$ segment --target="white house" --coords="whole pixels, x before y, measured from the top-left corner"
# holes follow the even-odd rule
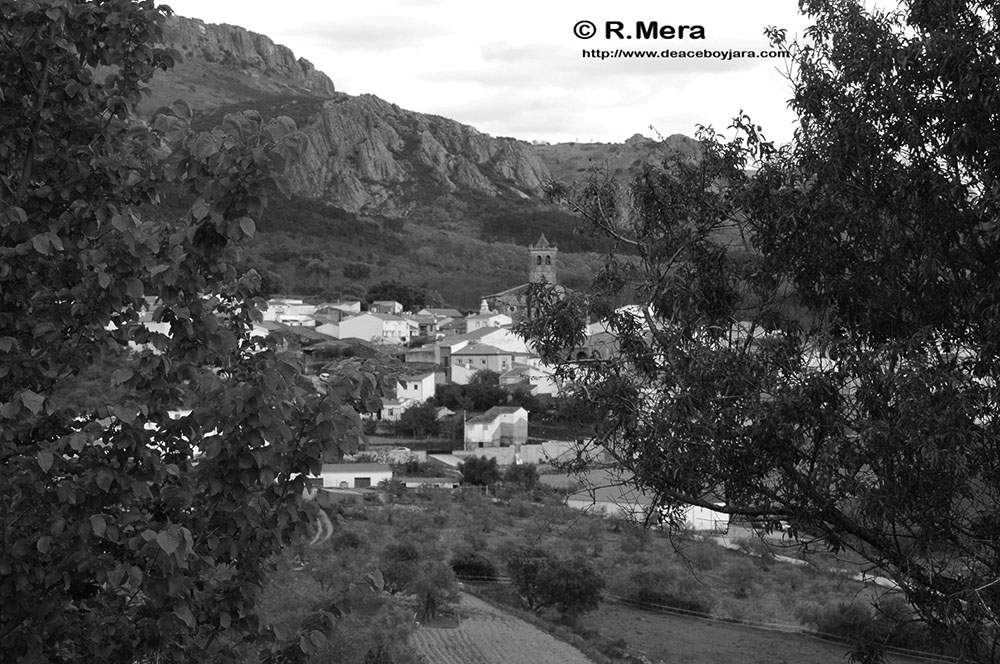
[[[407,343],[417,332],[418,327],[416,323],[394,315],[367,312],[341,321],[338,326],[339,339],[356,338],[372,341],[395,344]]]
[[[315,305],[307,304],[300,299],[279,298],[268,300],[267,309],[262,312],[262,321],[280,323],[291,326],[315,326],[316,321],[313,315],[316,309]]]
[[[398,422],[404,411],[411,407],[420,403],[412,399],[386,398],[382,398],[382,406],[377,415],[377,419],[386,422]]]
[[[392,468],[386,464],[360,463],[362,464],[323,464],[320,473],[323,488],[340,488],[344,489],[373,488],[378,486],[382,482],[392,480]]]
[[[340,324],[328,322],[316,326],[316,332],[320,333],[335,339],[340,339]]]
[[[528,411],[521,407],[501,407],[497,406],[489,409],[486,413],[471,418],[465,422],[465,450],[471,450],[488,447],[516,445],[526,443],[528,435]]]
[[[479,329],[486,328],[495,328],[513,325],[513,319],[506,314],[489,312],[491,313],[480,313],[466,317],[466,328],[467,332],[472,332]]]
[[[422,403],[436,395],[436,391],[435,376],[435,372],[431,371],[412,376],[400,377],[398,383],[396,390],[396,395],[398,399],[410,399]]]
[[[401,477],[399,480],[405,488],[418,490],[441,489],[453,490],[461,487],[461,478],[445,477]]]
[[[473,375],[479,371],[488,370],[501,374],[513,368],[516,362],[526,360],[528,353],[517,353],[498,348],[489,344],[471,343],[456,351],[452,352],[450,372],[451,381],[460,385],[465,385],[469,383]]]
[[[444,367],[449,378],[451,378],[452,354],[473,343],[483,344],[520,356],[529,356],[530,352],[525,341],[508,328],[499,328],[485,327],[465,334],[449,336],[437,342],[438,352],[437,356],[439,364]],[[462,363],[467,366],[468,362]]]

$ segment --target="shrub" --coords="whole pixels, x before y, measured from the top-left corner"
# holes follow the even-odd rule
[[[538,483],[539,476],[535,465],[531,464],[516,464],[510,466],[504,474],[503,478],[504,482],[517,487],[524,491],[532,491]]]
[[[456,575],[474,580],[495,581],[498,575],[496,567],[493,562],[484,556],[472,550],[467,549],[457,552],[449,564]]]
[[[854,640],[869,636],[874,629],[871,612],[865,607],[858,604],[841,602],[834,607],[824,607],[817,609],[811,620],[816,624],[817,631],[822,635],[834,636]]]
[[[347,549],[359,549],[365,546],[365,541],[358,533],[352,530],[343,530],[331,538],[331,548],[335,551],[341,551]]]
[[[647,566],[633,572],[628,579],[626,596],[638,603],[650,607],[667,607],[702,613],[710,613],[713,606],[711,598],[705,594],[702,588],[690,576],[687,572],[682,572],[671,567]]]
[[[721,561],[722,557],[722,552],[719,546],[711,542],[703,541],[696,541],[685,545],[677,551],[678,553],[698,569],[703,571],[707,570],[711,570],[717,567]]]
[[[524,518],[530,516],[532,512],[530,504],[522,500],[515,499],[510,502],[509,511],[510,515],[519,518]]]
[[[459,466],[463,482],[472,485],[491,485],[496,483],[500,478],[500,472],[495,458],[477,457],[474,456],[469,458]]]
[[[747,598],[757,581],[759,573],[754,564],[744,558],[735,562],[730,568],[726,570],[725,577],[735,597],[742,599]]]

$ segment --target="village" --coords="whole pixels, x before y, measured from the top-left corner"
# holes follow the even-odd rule
[[[325,463],[319,476],[310,478],[310,485],[319,492],[321,504],[359,502],[394,481],[406,489],[458,489],[462,484],[461,465],[473,456],[493,460],[502,468],[526,463],[547,469],[584,456],[601,465],[601,451],[573,435],[534,436],[529,433],[531,410],[515,402],[530,394],[533,404],[550,402],[561,393],[562,386],[531,345],[511,329],[530,311],[528,292],[531,284],[546,283],[565,293],[558,281],[557,262],[558,248],[542,235],[527,250],[527,282],[483,297],[479,310],[465,315],[455,308],[424,308],[410,313],[397,301],[373,301],[364,309],[361,300],[314,304],[288,297],[269,300],[257,333],[277,335],[286,349],[301,355],[320,389],[332,370],[328,363],[332,358],[370,353],[375,349],[403,360],[394,381],[395,393],[383,399],[380,411],[364,415],[369,447],[343,463]],[[642,520],[652,499],[599,469],[579,478],[578,491],[569,495],[567,505],[584,510]],[[451,409],[434,403],[441,388],[466,385],[484,379],[496,381],[508,404],[496,404],[481,412]],[[430,437],[429,443],[403,446],[398,436],[408,410],[428,407],[440,424],[450,423],[451,437]],[[606,357],[613,352],[613,340],[601,322],[588,325],[586,342],[574,352],[578,358]],[[727,515],[692,506],[685,511],[685,526],[698,530],[723,531],[729,526]],[[395,475],[393,468],[404,468],[409,461],[426,470],[419,476]],[[560,485],[575,482],[564,477],[553,480]]]

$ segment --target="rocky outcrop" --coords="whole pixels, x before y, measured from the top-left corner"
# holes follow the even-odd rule
[[[466,191],[493,196],[512,194],[519,196],[538,194],[549,172],[527,143],[507,138],[493,138],[471,127],[443,118],[409,111],[371,95],[358,96],[338,95],[323,105],[316,118],[301,127],[310,138],[310,149],[295,170],[293,181],[295,188],[304,195],[326,199],[352,211],[367,211],[400,216],[441,196]]]
[[[183,57],[201,59],[210,64],[235,68],[296,83],[304,90],[320,96],[331,96],[335,91],[335,86],[327,75],[319,71],[306,59],[296,57],[289,47],[277,44],[267,37],[240,27],[226,24],[206,24],[200,20],[174,16],[168,19],[164,31],[165,41],[179,51]]]

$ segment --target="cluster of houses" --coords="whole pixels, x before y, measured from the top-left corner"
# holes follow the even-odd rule
[[[448,383],[467,386],[477,373],[486,370],[497,373],[501,387],[508,389],[522,389],[534,395],[557,395],[560,388],[551,371],[525,341],[512,330],[513,324],[530,312],[529,287],[535,283],[544,282],[558,288],[556,259],[558,248],[542,237],[528,248],[528,280],[525,284],[483,297],[478,311],[465,315],[453,308],[424,308],[415,312],[403,311],[403,305],[395,301],[374,301],[364,310],[359,300],[312,304],[299,299],[282,298],[269,301],[260,324],[264,333],[297,338],[306,353],[334,344],[353,341],[381,346],[396,346],[405,363],[394,395],[384,399],[382,409],[374,418],[383,422],[398,422],[405,411],[434,397],[438,386]],[[527,442],[527,412],[522,408],[494,408],[465,421],[465,449],[476,449],[517,446]],[[442,409],[440,417],[449,414]]]

